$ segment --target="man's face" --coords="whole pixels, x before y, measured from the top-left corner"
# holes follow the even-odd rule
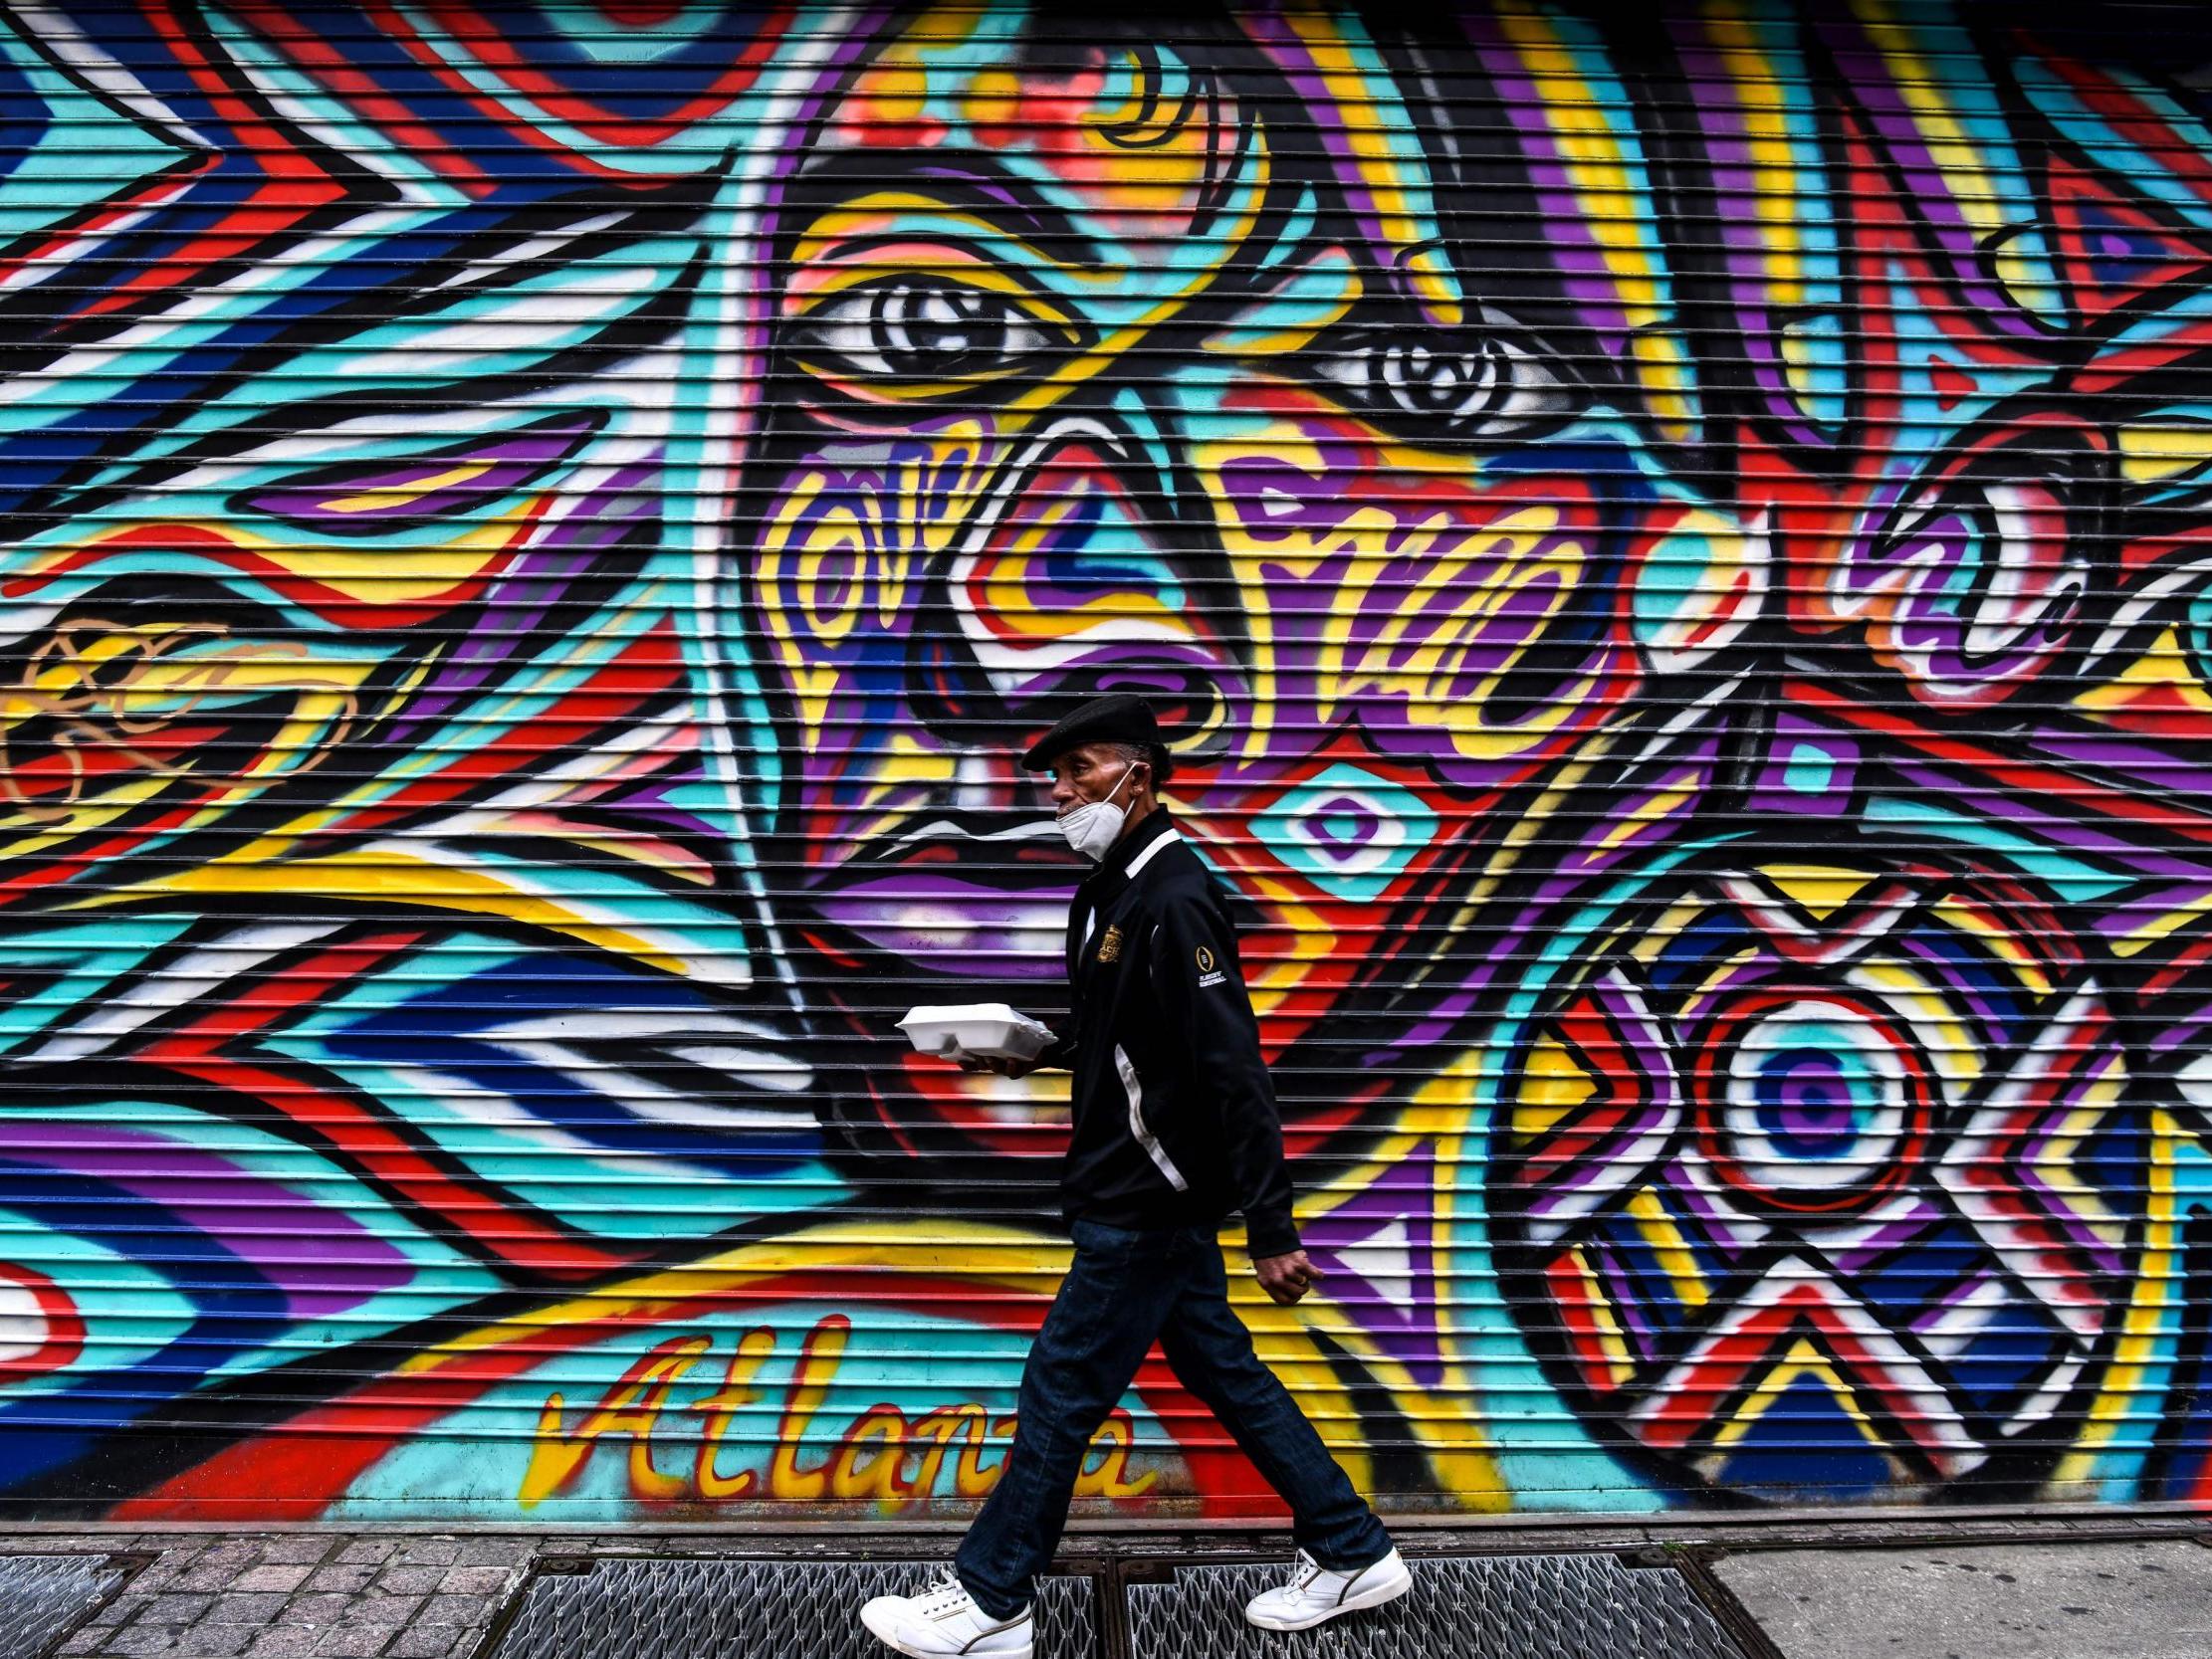
[[[1080,744],[1052,760],[1049,795],[1056,817],[1062,817],[1081,805],[1113,799],[1121,801],[1126,810],[1133,810],[1136,792],[1145,785],[1142,771],[1123,748],[1101,743]]]
[[[1058,999],[1058,935],[1081,864],[1029,805],[1011,757],[1072,701],[1119,690],[1147,695],[1177,755],[1176,803],[1204,859],[1248,903],[1253,995],[1284,1058],[1286,1111],[1302,1114],[1294,1051],[1338,1020],[1357,964],[1378,985],[1409,973],[1423,908],[1496,803],[1619,715],[1644,674],[1632,571],[1694,514],[1663,494],[1628,426],[1594,407],[1544,340],[1461,275],[1435,179],[1411,140],[1352,163],[1331,159],[1315,123],[1412,133],[1418,121],[1352,28],[1305,15],[1248,39],[1204,37],[1033,60],[1012,27],[946,15],[889,44],[823,115],[808,169],[778,204],[773,408],[746,497],[763,503],[744,593],[773,672],[788,766],[772,806],[781,848],[805,885],[795,935],[843,971],[807,971],[801,982],[856,991],[850,1028],[865,1031],[885,998],[931,1001],[949,978],[1021,1003]],[[892,1089],[1006,1149],[1051,1150],[1012,1132],[1037,1086],[972,1078],[916,1056]],[[1351,64],[1322,94],[1283,98],[1285,66],[1315,58]]]

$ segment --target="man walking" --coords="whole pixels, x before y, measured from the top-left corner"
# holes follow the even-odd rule
[[[1030,1659],[1034,1581],[1053,1556],[1089,1440],[1124,1393],[1155,1340],[1180,1380],[1211,1409],[1293,1512],[1299,1561],[1289,1582],[1254,1599],[1246,1617],[1265,1629],[1296,1630],[1397,1598],[1412,1580],[1388,1536],[1280,1382],[1262,1365],[1230,1305],[1217,1228],[1230,1211],[1242,1211],[1255,1276],[1274,1303],[1295,1304],[1319,1277],[1298,1243],[1276,1110],[1240,968],[1235,933],[1219,891],[1157,797],[1170,769],[1151,707],[1138,697],[1110,695],[1077,708],[1021,757],[1025,769],[1051,771],[1059,829],[1096,867],[1075,894],[1067,940],[1071,1017],[1036,1063],[974,1062],[1010,1077],[1047,1065],[1073,1072],[1073,1125],[1061,1191],[1075,1246],[1070,1270],[1032,1346],[1020,1386],[1016,1429],[999,1482],[958,1552],[953,1576],[923,1596],[881,1596],[861,1610],[868,1630],[911,1659]]]

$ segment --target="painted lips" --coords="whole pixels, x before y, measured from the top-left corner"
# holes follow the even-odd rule
[[[1061,940],[1072,893],[1085,866],[1068,851],[1048,816],[960,815],[935,817],[872,841],[858,855],[826,873],[813,892],[812,907],[819,917],[924,972],[967,978],[1031,980],[1053,978],[1061,972]]]

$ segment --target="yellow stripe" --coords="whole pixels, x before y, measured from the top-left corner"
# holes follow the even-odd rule
[[[1938,69],[1913,48],[1909,32],[1895,20],[1884,0],[1858,0],[1854,7],[1871,41],[1889,63],[1892,85],[1913,115],[1915,126],[1942,177],[1951,200],[1979,233],[1992,233],[2006,225],[1999,187],[1980,164],[1980,148],[1955,115],[1937,87]]]
[[[1804,303],[1802,240],[1798,233],[1799,170],[1792,133],[1779,95],[1761,92],[1782,85],[1774,66],[1758,46],[1756,33],[1736,5],[1714,6],[1708,20],[1708,32],[1728,75],[1752,162],[1755,209],[1764,269],[1774,304],[1788,306]]]
[[[440,473],[405,484],[380,487],[349,496],[329,499],[320,504],[321,511],[335,513],[373,512],[399,506],[427,495],[476,480],[492,470],[491,461],[460,464]]]
[[[1685,1306],[1694,1309],[1706,1306],[1710,1293],[1687,1238],[1651,1187],[1642,1187],[1631,1198],[1626,1207]]]
[[[364,901],[496,917],[528,925],[672,973],[691,976],[693,964],[624,927],[590,921],[551,897],[521,892],[484,870],[463,869],[411,859],[397,851],[348,853],[285,863],[272,856],[290,841],[273,838],[234,852],[218,863],[152,879],[84,899],[64,908],[94,911],[169,893]]]
[[[1427,191],[1409,179],[1402,160],[1393,153],[1386,127],[1380,123],[1363,124],[1347,119],[1338,128],[1378,217],[1383,239],[1400,251],[1420,248],[1419,253],[1401,253],[1399,264],[1438,324],[1456,326],[1465,314],[1455,275],[1441,250],[1426,246],[1436,240],[1431,220],[1415,200]],[[1313,12],[1294,12],[1284,20],[1299,38],[1338,111],[1358,111],[1378,104],[1379,98],[1332,20]]]
[[[2112,1359],[2083,1417],[2075,1448],[2054,1468],[2049,1487],[2060,1489],[2095,1479],[2099,1451],[2110,1445],[2129,1416],[2134,1397],[2158,1385],[2151,1378],[2169,1368],[2164,1329],[2170,1322],[2169,1309],[2186,1288],[2180,1270],[2181,1224],[2176,1209],[2176,1145],[2187,1134],[2167,1113],[2153,1108],[2150,1119],[2151,1145],[2146,1167],[2147,1219],[2144,1248],[2131,1278],[2129,1300],[2121,1315]]]

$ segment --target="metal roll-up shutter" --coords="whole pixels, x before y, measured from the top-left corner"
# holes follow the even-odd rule
[[[1181,826],[1233,898],[1321,1290],[1293,1311],[1238,1291],[1257,1343],[1361,1486],[1395,1515],[1734,1503],[2191,1502],[2207,1491],[2212,917],[2212,32],[2189,6],[1854,4],[1019,7],[61,0],[0,8],[0,1493],[17,1517],[957,1520],[997,1480],[1024,1349],[1065,1259],[1051,1192],[1067,1083],[969,1077],[899,1039],[909,1005],[994,999],[1056,1014],[1072,859],[1018,751],[1079,697],[1142,690],[1171,728]],[[1157,1358],[1104,1427],[1079,1482],[1081,1514],[1163,1522],[1274,1513],[1228,1436]]]

